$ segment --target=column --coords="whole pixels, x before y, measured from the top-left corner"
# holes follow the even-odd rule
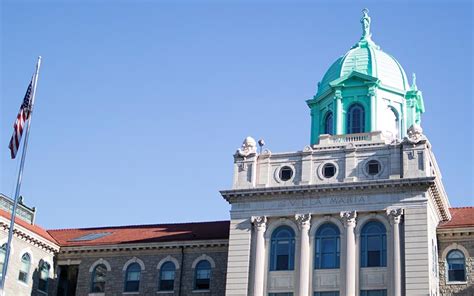
[[[401,296],[401,268],[400,233],[400,221],[403,214],[403,209],[399,208],[397,209],[388,209],[387,214],[389,218],[392,229],[393,257],[393,296]]]
[[[320,132],[319,130],[320,124],[320,120],[319,116],[320,110],[319,105],[314,104],[311,108],[312,127],[311,132],[311,144],[313,145],[318,143],[319,139]]]
[[[309,296],[309,288],[310,264],[310,249],[309,234],[310,226],[311,214],[298,214],[294,216],[297,222],[300,229],[300,247],[299,270],[299,281],[298,285],[299,287],[298,291],[300,296]]]
[[[357,214],[356,211],[347,211],[339,213],[340,215],[346,231],[346,255],[345,278],[345,282],[346,296],[355,296],[356,294],[356,256],[355,252],[356,248],[355,233],[356,218]]]
[[[335,112],[334,116],[335,116],[335,127],[336,133],[334,134],[338,135],[343,134],[343,113],[342,98],[342,94],[341,90],[337,90],[336,89],[334,98],[335,100],[335,109],[334,107]]]
[[[263,296],[264,292],[265,256],[265,240],[264,236],[266,228],[266,224],[267,220],[266,216],[255,216],[251,218],[251,222],[253,223],[255,232],[255,241],[256,247],[255,258],[254,277],[254,281],[253,296]]]
[[[370,87],[368,90],[368,95],[370,99],[370,132],[376,131],[378,127],[377,124],[377,120],[376,116],[377,114],[376,95],[376,91],[374,87]]]

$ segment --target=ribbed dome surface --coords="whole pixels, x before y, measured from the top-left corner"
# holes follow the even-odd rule
[[[349,75],[353,70],[379,79],[382,85],[398,89],[404,91],[408,90],[409,86],[405,72],[401,66],[393,57],[379,49],[375,44],[365,44],[362,46],[358,44],[353,48],[348,51],[345,55],[337,59],[330,67],[324,76],[318,88],[318,95],[323,93],[330,88],[329,83],[339,78]]]

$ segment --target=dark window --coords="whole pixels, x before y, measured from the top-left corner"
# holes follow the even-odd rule
[[[371,221],[366,224],[362,229],[361,236],[361,267],[382,267],[386,266],[386,230],[383,224],[379,222],[375,221]]]
[[[31,259],[29,254],[28,253],[24,253],[21,259],[21,264],[19,273],[18,280],[22,282],[27,283],[31,264]]]
[[[323,292],[316,292],[315,291],[314,296],[340,296],[339,291],[327,291]]]
[[[141,272],[141,268],[139,264],[137,263],[132,263],[127,267],[125,277],[125,281],[124,292],[138,292],[139,290]]]
[[[368,174],[373,176],[379,174],[380,170],[381,170],[381,166],[379,161],[375,160],[370,160],[368,163],[367,161],[366,170]]]
[[[283,292],[278,293],[269,293],[269,296],[293,296],[293,293],[291,292]]]
[[[465,258],[463,253],[459,250],[453,250],[448,253],[447,257],[448,273],[448,281],[462,281],[462,282],[466,281],[465,272]]]
[[[285,166],[281,168],[280,171],[279,175],[281,180],[283,181],[287,181],[291,179],[293,175],[293,169],[291,167]]]
[[[48,285],[49,279],[50,265],[46,262],[42,261],[40,265],[40,271],[38,284],[38,288],[39,290],[44,292],[48,292]]]
[[[281,226],[274,231],[272,235],[271,242],[270,266],[270,270],[274,271],[277,270],[293,270],[294,268],[295,241],[295,236],[294,232],[290,227],[286,226]]]
[[[319,227],[316,233],[316,240],[315,269],[330,269],[339,268],[340,264],[340,233],[338,228],[334,224],[330,223],[326,223]]]
[[[323,165],[323,174],[325,178],[330,178],[334,176],[335,176],[337,170],[335,165],[331,163],[330,163]]]
[[[175,266],[173,262],[169,261],[163,264],[160,269],[160,276],[159,289],[163,291],[170,291],[174,290],[175,270]]]
[[[348,111],[347,122],[347,133],[350,134],[357,133],[361,133],[365,132],[365,115],[364,108],[359,104],[355,104],[350,107]]]
[[[105,291],[105,287],[107,270],[106,266],[103,264],[98,264],[94,269],[92,273],[92,278],[91,293],[104,293]]]
[[[195,287],[194,285],[195,290],[209,290],[210,288],[211,269],[211,265],[209,261],[205,260],[200,260],[196,266],[195,271]]]
[[[361,292],[360,296],[385,296],[387,295],[387,291],[385,290],[361,290]]]
[[[328,112],[325,118],[324,125],[324,133],[327,134],[331,135],[334,133],[333,128],[333,114],[332,112]]]

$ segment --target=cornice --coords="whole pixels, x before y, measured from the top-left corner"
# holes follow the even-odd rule
[[[13,231],[14,237],[22,240],[37,247],[45,250],[52,253],[58,253],[60,246],[52,242],[46,240],[26,229],[16,224],[15,223],[15,227]],[[0,229],[8,233],[9,226],[9,222],[5,220],[6,221],[0,221]]]
[[[282,195],[308,193],[315,193],[337,191],[344,191],[366,189],[373,189],[393,187],[407,187],[420,186],[428,188],[433,185],[435,181],[435,177],[424,177],[420,178],[393,179],[383,180],[375,180],[352,182],[327,184],[309,185],[284,186],[278,187],[250,188],[245,189],[225,190],[220,191],[221,195],[230,203],[236,201],[240,201],[248,197],[255,197],[267,195]]]
[[[60,252],[61,254],[84,253],[116,252],[125,251],[139,251],[148,250],[171,249],[175,249],[183,247],[189,248],[204,247],[224,247],[228,246],[228,242],[227,238],[222,240],[198,240],[194,241],[172,242],[149,243],[129,244],[116,244],[104,245],[82,246],[67,246],[61,247]]]

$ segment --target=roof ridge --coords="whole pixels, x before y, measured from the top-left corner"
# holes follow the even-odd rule
[[[105,226],[97,227],[75,228],[69,228],[49,229],[45,230],[49,233],[50,231],[53,232],[65,231],[86,230],[93,230],[118,229],[131,228],[135,227],[138,228],[153,227],[173,225],[183,225],[198,224],[219,223],[230,222],[230,220],[216,220],[212,221],[205,221],[185,222],[171,223],[149,224],[137,224],[125,225]]]
[[[452,207],[449,209],[474,209],[474,206],[463,206],[461,207]]]

